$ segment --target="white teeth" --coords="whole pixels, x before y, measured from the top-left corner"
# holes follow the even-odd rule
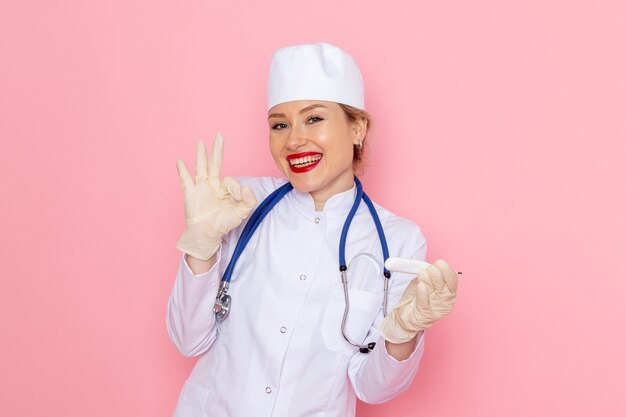
[[[292,166],[301,167],[310,165],[315,162],[316,162],[321,159],[322,155],[318,154],[318,155],[307,156],[302,158],[290,159],[289,161]]]

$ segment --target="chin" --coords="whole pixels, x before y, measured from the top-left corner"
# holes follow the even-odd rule
[[[292,185],[296,191],[301,192],[308,192],[315,191],[319,186],[319,181],[314,180],[310,175],[296,173],[292,172],[288,166],[283,166],[279,165],[279,167],[282,172],[284,176]]]
[[[313,181],[309,181],[299,178],[292,176],[287,176],[287,178],[298,192],[312,192],[318,190],[320,187],[319,183]]]

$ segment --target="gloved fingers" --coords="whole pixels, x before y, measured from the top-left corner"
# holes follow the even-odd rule
[[[242,197],[242,201],[246,207],[251,208],[255,206],[256,204],[256,198],[253,191],[252,190],[249,186],[244,186],[241,191]]]
[[[431,309],[430,302],[430,298],[429,294],[433,291],[430,291],[427,285],[423,282],[419,281],[416,287],[416,297],[415,301],[418,312],[425,316],[429,316]]]
[[[224,144],[223,139],[220,133],[218,132],[213,142],[213,145],[209,163],[208,176],[212,178],[216,178],[219,179],[221,175],[222,164],[223,158],[223,152]]]
[[[444,280],[442,272],[437,265],[431,264],[426,271],[428,274],[433,285],[433,289],[437,296],[441,296],[444,297],[450,294],[450,292]]]
[[[417,277],[410,281],[405,290],[403,295],[398,303],[399,304],[403,304],[412,303],[414,299],[415,301],[416,295],[416,290],[419,280]]]
[[[456,294],[458,286],[458,274],[443,260],[439,259],[434,261],[431,265],[435,265],[441,273],[446,286],[452,294]]]
[[[237,203],[242,200],[242,194],[241,185],[238,180],[231,176],[226,176],[223,180],[226,187],[231,196],[231,200],[233,203]]]
[[[428,268],[419,272],[416,276],[417,282],[421,282],[431,289],[431,291],[434,290],[434,286],[430,276],[428,272]]]
[[[187,194],[188,191],[194,184],[193,180],[184,163],[182,160],[178,159],[176,163],[178,172],[183,190],[183,194]]]
[[[197,184],[207,179],[208,175],[207,170],[207,162],[206,149],[204,141],[199,140],[197,144],[196,165],[196,184]]]

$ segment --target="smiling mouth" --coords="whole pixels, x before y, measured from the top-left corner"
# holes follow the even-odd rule
[[[299,158],[289,159],[289,162],[292,167],[301,168],[303,168],[314,164],[322,158],[322,154],[319,154],[315,155],[307,156]]]

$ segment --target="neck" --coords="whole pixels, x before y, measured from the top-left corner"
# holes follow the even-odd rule
[[[325,204],[325,200],[323,201],[319,201],[314,198],[313,197],[315,205],[315,210],[316,212],[320,212],[323,211],[323,208]]]
[[[326,190],[314,191],[310,192],[314,202],[315,207],[315,211],[323,211],[326,202],[333,196],[342,192],[346,191],[350,189],[355,185],[353,180],[335,190]]]

